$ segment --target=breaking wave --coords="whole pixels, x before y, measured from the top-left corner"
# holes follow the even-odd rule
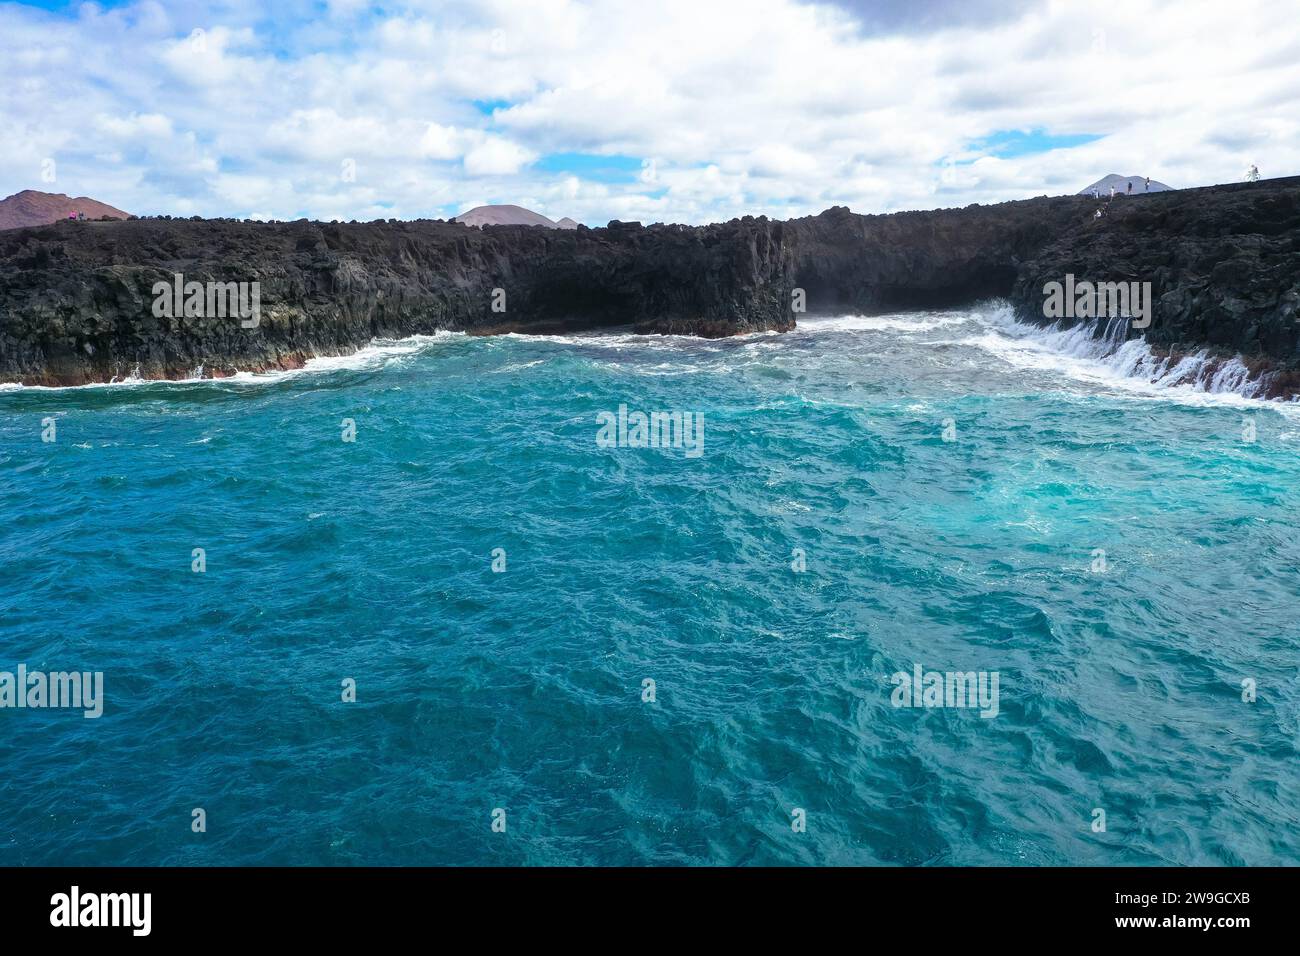
[[[201,365],[184,379],[164,381],[141,378],[138,369],[112,382],[63,387],[29,386],[0,382],[0,392],[37,390],[118,389],[195,384],[266,384],[304,376],[381,369],[457,340],[490,350],[521,346],[545,353],[503,365],[495,374],[511,373],[534,366],[554,355],[603,353],[609,368],[632,370],[641,375],[674,375],[727,370],[738,363],[751,364],[780,356],[799,344],[836,336],[937,346],[972,348],[1017,368],[1055,373],[1074,381],[1148,395],[1187,399],[1197,397],[1297,405],[1296,399],[1281,403],[1269,399],[1274,372],[1255,372],[1238,356],[1213,355],[1207,349],[1185,354],[1162,354],[1141,338],[1128,338],[1128,319],[1094,320],[1071,325],[1041,326],[1017,320],[1010,305],[1000,299],[970,309],[885,314],[800,317],[796,329],[786,334],[768,331],[720,339],[634,333],[627,327],[566,334],[510,333],[486,338],[446,331],[394,340],[378,339],[347,355],[314,357],[299,369],[239,372],[228,377],[214,377]],[[956,338],[921,339],[929,333],[945,333]]]
[[[1058,323],[1045,327],[1017,321],[1010,306],[1001,302],[981,311],[982,334],[962,340],[1021,367],[1055,369],[1073,378],[1147,391],[1156,390],[1238,397],[1253,400],[1267,400],[1274,372],[1253,373],[1240,356],[1227,357],[1204,350],[1186,354],[1161,354],[1141,338],[1129,338],[1129,320],[1125,318],[1091,320],[1070,326]]]

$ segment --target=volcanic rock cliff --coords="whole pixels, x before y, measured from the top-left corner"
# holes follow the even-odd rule
[[[1114,200],[1106,215],[1058,236],[1020,264],[1009,296],[1021,316],[1041,321],[1044,285],[1068,275],[1095,280],[1150,282],[1154,308],[1150,326],[1144,333],[1128,328],[1126,335],[1144,334],[1151,347],[1174,358],[1202,350],[1223,357],[1241,355],[1258,376],[1266,378],[1266,394],[1276,397],[1300,395],[1300,177],[1169,192]]]
[[[809,313],[955,307],[994,297],[1009,297],[1025,319],[1042,321],[1043,284],[1068,272],[1095,279],[1153,281],[1156,310],[1147,341],[1172,350],[1206,347],[1242,353],[1275,375],[1281,395],[1300,367],[1296,308],[1300,290],[1300,178],[1116,199],[1103,219],[1094,219],[1097,201],[1080,197],[1045,198],[966,208],[865,217],[837,207],[816,216],[782,222],[750,217],[702,227],[611,222],[609,228],[558,230],[511,226],[471,228],[455,222],[259,223],[224,220],[158,220],[59,224],[0,233],[0,381],[67,385],[126,377],[179,378],[202,366],[208,375],[298,366],[315,355],[346,354],[377,337],[393,338],[438,330],[554,332],[631,325],[641,332],[720,336],[793,327],[801,297]],[[179,273],[185,282],[259,282],[261,317],[248,329],[234,316],[155,316],[153,287]]]
[[[490,333],[510,331],[554,332],[633,323],[640,329],[718,336],[761,329],[793,327],[787,287],[791,270],[778,224],[747,221],[695,228],[615,223],[604,229],[553,230],[522,226],[474,228],[444,221],[326,224],[305,221],[265,224],[218,220],[143,220],[120,223],[70,223],[0,234],[0,379],[42,384],[81,384],[137,374],[145,378],[182,378],[201,365],[209,373],[296,367],[312,356],[346,354],[377,337],[396,338],[443,329]],[[156,317],[152,288],[179,273],[185,282],[259,282],[261,316],[255,328],[246,328],[236,317]]]

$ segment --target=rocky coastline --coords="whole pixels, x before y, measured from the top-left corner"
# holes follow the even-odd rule
[[[714,337],[793,328],[800,315],[955,307],[1006,297],[1025,321],[1043,322],[1043,285],[1064,275],[1152,283],[1154,307],[1150,328],[1125,330],[1174,355],[1203,350],[1228,358],[1238,355],[1269,382],[1270,397],[1300,394],[1300,177],[1118,198],[1098,220],[1096,199],[1072,196],[888,215],[858,215],[838,207],[810,217],[779,222],[754,216],[701,227],[613,222],[606,228],[474,227],[438,220],[344,223],[161,219],[59,223],[0,232],[0,382],[65,386],[126,378],[173,379],[299,367],[312,357],[347,354],[378,338],[399,338],[438,331],[552,333],[630,326],[640,332]],[[253,327],[227,315],[157,315],[155,288],[181,275],[185,282],[258,283],[261,313]]]

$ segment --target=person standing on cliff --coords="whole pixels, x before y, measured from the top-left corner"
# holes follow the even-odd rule
[[[1150,182],[1150,177],[1146,175],[1145,182],[1144,191],[1149,192]]]
[[[1130,179],[1127,183],[1127,192],[1130,196],[1132,192],[1132,182]]]

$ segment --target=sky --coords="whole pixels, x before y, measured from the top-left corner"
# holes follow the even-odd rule
[[[697,224],[749,214],[785,219],[843,205],[864,213],[947,207],[1076,192],[1106,174],[1146,175],[1175,187],[1239,181],[1253,163],[1265,177],[1300,174],[1300,11],[1295,0],[1092,0],[836,0],[501,0],[141,2],[65,3],[0,3],[0,197],[28,188],[92,197],[133,213],[288,219],[448,218],[482,203],[511,203],[596,226],[613,219]]]

